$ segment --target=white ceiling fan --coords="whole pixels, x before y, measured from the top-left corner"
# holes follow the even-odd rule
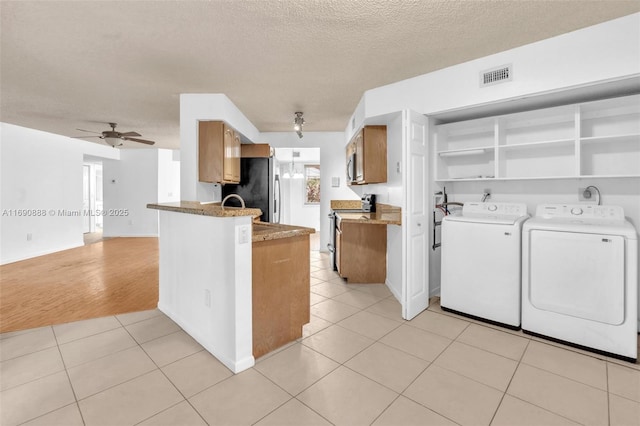
[[[103,139],[108,144],[113,147],[118,147],[123,145],[123,141],[131,141],[151,145],[156,143],[153,141],[137,138],[140,134],[136,132],[126,132],[122,133],[115,130],[118,123],[108,123],[112,130],[107,130],[102,132],[98,132],[81,129],[75,129],[77,130],[92,133],[96,133],[96,135],[86,136],[76,136],[73,138],[86,138],[97,137]]]

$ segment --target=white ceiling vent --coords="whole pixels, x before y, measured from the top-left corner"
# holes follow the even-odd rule
[[[480,87],[484,87],[504,82],[511,81],[513,72],[512,65],[505,65],[500,67],[484,71],[480,73]]]

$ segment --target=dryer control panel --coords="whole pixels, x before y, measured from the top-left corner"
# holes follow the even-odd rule
[[[580,218],[593,220],[624,221],[625,219],[623,208],[619,206],[604,206],[584,204],[544,204],[537,206],[536,216],[546,218]]]
[[[506,216],[519,217],[527,215],[527,209],[525,203],[498,203],[484,202],[486,203],[478,202],[465,202],[462,211],[462,215],[470,215],[468,214],[477,215],[500,216]]]

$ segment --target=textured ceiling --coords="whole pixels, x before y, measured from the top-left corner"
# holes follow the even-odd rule
[[[205,1],[1,1],[0,121],[70,136],[81,134],[74,129],[108,130],[107,122],[118,122],[120,131],[138,131],[144,138],[156,140],[159,147],[179,148],[179,93],[225,93],[261,131],[291,131],[294,111],[303,110],[306,120],[305,131],[343,131],[363,91],[640,11],[640,1],[557,1],[336,0],[215,0]]]

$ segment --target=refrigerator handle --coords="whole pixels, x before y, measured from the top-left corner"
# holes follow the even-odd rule
[[[281,186],[280,182],[279,175],[275,175],[275,181],[277,188],[278,197],[277,198],[277,203],[274,203],[274,206],[277,212],[277,218],[274,223],[280,223],[281,215]]]

